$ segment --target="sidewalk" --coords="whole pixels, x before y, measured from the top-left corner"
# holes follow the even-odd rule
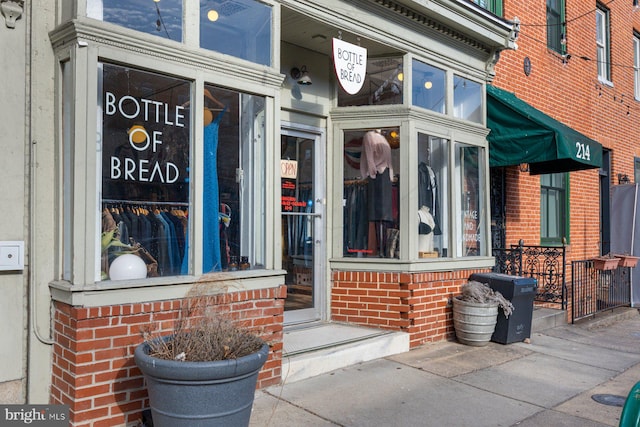
[[[619,401],[640,378],[640,315],[637,309],[628,309],[577,325],[563,325],[532,334],[531,343],[498,344],[493,342],[485,347],[471,347],[452,342],[429,344],[406,353],[353,366],[294,383],[271,387],[257,392],[250,427],[278,426],[503,426],[617,426],[622,408],[597,402],[591,396],[602,397],[607,404]],[[283,363],[283,375],[285,379],[287,366]]]

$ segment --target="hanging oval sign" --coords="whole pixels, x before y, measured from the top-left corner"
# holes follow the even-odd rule
[[[353,95],[359,92],[364,83],[366,73],[367,61],[367,51],[365,48],[345,42],[341,39],[333,38],[333,56],[336,75],[341,86],[347,93]]]

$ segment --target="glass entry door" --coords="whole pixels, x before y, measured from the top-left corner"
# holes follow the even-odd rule
[[[285,323],[290,324],[321,320],[326,299],[324,295],[324,273],[326,261],[324,238],[325,229],[324,160],[324,151],[322,147],[322,134],[303,131],[293,128],[283,128],[281,135],[281,179],[282,257],[283,268],[287,271],[285,283],[287,287],[287,298],[285,302]]]

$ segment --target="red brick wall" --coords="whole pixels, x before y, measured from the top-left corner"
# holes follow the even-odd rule
[[[522,24],[517,51],[503,51],[496,68],[496,77],[493,84],[514,93],[521,99],[595,140],[612,151],[612,185],[616,185],[618,173],[626,174],[633,180],[633,156],[640,156],[640,128],[634,124],[640,119],[640,103],[633,97],[633,31],[640,28],[640,13],[633,13],[631,2],[605,2],[610,10],[611,26],[611,68],[613,87],[598,82],[596,64],[595,3],[576,0],[566,0],[567,40],[567,52],[573,56],[565,64],[559,54],[546,48],[546,15],[544,3],[504,0],[504,18],[511,19],[517,16]],[[570,227],[568,261],[586,259],[599,254],[600,244],[600,229],[599,210],[600,202],[598,169],[570,173]],[[540,235],[539,196],[539,177],[520,172],[517,167],[509,168],[507,183],[507,245],[516,244],[520,238],[530,245],[539,244]],[[525,76],[523,69],[524,57],[529,57],[532,64],[531,75]]]
[[[410,344],[411,348],[427,343],[453,338],[454,334],[452,315],[451,298],[459,294],[461,285],[465,283],[470,275],[477,272],[484,272],[488,270],[457,270],[459,271],[413,273],[334,271],[332,275],[332,290],[331,294],[332,320],[405,332],[410,333]]]
[[[157,328],[157,332],[168,334],[181,309],[182,300],[174,300],[87,308],[73,307],[60,302],[55,302],[53,371],[51,395],[51,403],[70,405],[71,426],[94,426],[135,425],[141,418],[141,411],[148,406],[147,395],[142,375],[135,365],[133,357],[134,349],[142,341],[141,330],[150,325]],[[258,388],[279,383],[281,374],[284,299],[286,295],[286,286],[276,288],[228,293],[216,297],[216,306],[233,313],[233,319],[243,319],[243,325],[259,334],[270,346],[270,356],[259,375]]]

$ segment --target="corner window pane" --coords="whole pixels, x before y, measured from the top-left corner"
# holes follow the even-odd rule
[[[454,116],[465,120],[469,120],[478,123],[482,123],[483,118],[482,99],[482,86],[478,83],[458,76],[454,76]]]
[[[352,130],[344,132],[344,181],[343,196],[344,216],[343,255],[347,257],[372,257],[399,258],[399,216],[398,181],[395,174],[399,171],[399,128],[388,128],[374,130]]]
[[[448,257],[452,255],[449,251],[449,225],[447,219],[449,215],[448,182],[447,176],[448,166],[448,149],[449,145],[447,140],[422,133],[418,133],[418,213],[417,217],[418,223],[418,257],[423,258]]]
[[[412,101],[414,105],[440,113],[445,113],[445,109],[446,101],[445,97],[446,91],[444,70],[437,68],[413,59],[412,74]]]
[[[160,1],[144,0],[87,0],[87,15],[91,18],[97,19],[116,24],[131,29],[182,42],[182,25],[183,7],[182,0],[164,0]]]
[[[460,145],[457,151],[457,163],[461,185],[461,207],[460,218],[462,226],[461,235],[461,240],[459,246],[459,256],[474,256],[481,255],[485,246],[484,235],[482,228],[482,219],[484,216],[483,189],[480,172],[480,158],[481,148],[477,147]]]
[[[200,47],[206,49],[230,55],[257,63],[270,66],[272,53],[272,11],[270,6],[254,0],[200,0]]]
[[[102,207],[102,230],[101,243],[102,279],[140,278],[136,277],[122,277],[122,270],[133,270],[141,258],[144,262],[144,276],[165,276],[187,273],[185,255],[189,246],[186,234],[189,199],[190,161],[190,122],[185,106],[189,102],[190,85],[188,81],[117,65],[101,64],[99,68],[99,89],[98,122],[102,175],[101,197]],[[134,254],[139,258],[124,266],[122,256]]]

